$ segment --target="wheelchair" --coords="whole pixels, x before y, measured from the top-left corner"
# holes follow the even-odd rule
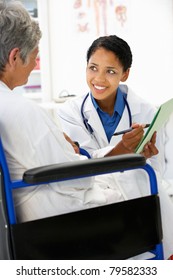
[[[0,259],[9,260],[116,260],[123,260],[150,251],[153,255],[152,259],[158,260],[163,259],[162,230],[160,207],[156,177],[152,167],[147,164],[145,159],[142,155],[136,154],[130,154],[99,159],[91,159],[75,162],[56,164],[48,166],[44,166],[28,170],[23,174],[23,179],[16,181],[11,180],[2,144],[0,140],[0,172],[1,176],[0,189]],[[116,172],[124,172],[136,169],[142,169],[147,172],[150,184],[151,194],[147,196],[101,206],[74,212],[41,219],[27,222],[19,223],[16,220],[15,210],[12,193],[13,189],[18,188],[27,187],[61,181],[82,178],[89,176],[94,176]]]

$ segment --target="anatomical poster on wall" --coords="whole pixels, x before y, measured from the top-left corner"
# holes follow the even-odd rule
[[[130,0],[74,0],[73,6],[73,10],[75,19],[74,21],[76,32],[86,34],[91,33],[97,37],[103,35],[108,35],[112,33],[123,32],[127,31],[128,26],[130,19]]]

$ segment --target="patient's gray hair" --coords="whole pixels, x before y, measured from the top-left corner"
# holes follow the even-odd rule
[[[5,66],[8,61],[9,55],[12,49],[19,48],[20,52],[20,56],[23,62],[27,64],[27,59],[29,54],[38,46],[41,36],[41,32],[38,24],[29,14],[23,6],[21,2],[17,1],[0,0],[0,75],[4,70]]]

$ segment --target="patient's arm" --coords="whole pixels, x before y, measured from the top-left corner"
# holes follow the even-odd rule
[[[66,133],[63,133],[66,140],[71,144],[74,149],[75,153],[80,154],[79,146],[73,141],[71,139]]]

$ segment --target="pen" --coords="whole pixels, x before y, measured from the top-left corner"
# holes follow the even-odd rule
[[[134,128],[131,127],[131,128],[117,132],[112,135],[115,136],[119,135],[124,134],[133,130]],[[143,128],[146,128],[150,126],[150,124],[145,124],[145,127]]]

